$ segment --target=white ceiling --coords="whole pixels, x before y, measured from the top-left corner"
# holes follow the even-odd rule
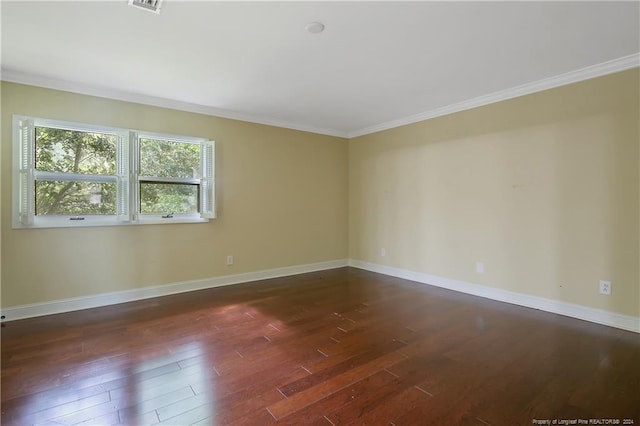
[[[335,135],[353,136],[454,110],[458,107],[510,96],[601,73],[638,66],[640,47],[640,2],[196,2],[164,0],[160,15],[128,6],[127,1],[42,2],[2,0],[2,79],[166,106]],[[322,34],[308,34],[303,27],[311,21],[321,21],[327,28]]]

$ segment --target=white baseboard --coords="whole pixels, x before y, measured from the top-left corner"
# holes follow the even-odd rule
[[[627,330],[640,333],[640,317],[635,317],[578,305],[505,290],[417,272],[358,260],[350,259],[349,266],[413,281],[499,301],[536,309]]]
[[[210,288],[249,282],[337,268],[347,266],[349,262],[345,259],[336,260],[317,263],[284,267],[260,271],[195,280],[135,289],[53,301],[48,302],[16,306],[2,309],[3,322],[92,308],[174,294]]]
[[[92,308],[192,291],[318,271],[338,268],[348,266],[435,286],[499,301],[536,309],[640,333],[640,318],[568,303],[495,288],[453,279],[352,259],[342,259],[331,261],[278,268],[253,272],[202,279],[102,294],[24,305],[2,309],[3,322]]]

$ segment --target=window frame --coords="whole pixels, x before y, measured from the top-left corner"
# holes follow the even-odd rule
[[[99,125],[95,125],[18,115],[14,115],[12,123],[13,139],[13,171],[12,224],[14,229],[29,228],[107,226],[182,223],[205,223],[216,217],[215,192],[215,142],[204,138],[184,136],[135,130]],[[198,186],[198,213],[154,214],[141,214],[140,193],[140,178],[154,178],[139,175],[139,138],[150,138],[176,142],[198,144],[200,148],[200,178],[177,179]],[[76,131],[109,134],[117,136],[115,175],[86,175],[39,171],[35,169],[35,127],[46,127]],[[38,177],[51,181],[57,177],[69,181],[80,181],[100,183],[105,182],[116,183],[116,215],[35,215],[35,183]],[[162,178],[165,182],[175,181],[171,178]]]

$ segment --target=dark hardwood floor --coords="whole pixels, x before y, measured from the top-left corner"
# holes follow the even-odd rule
[[[544,420],[567,424],[640,424],[640,335],[633,333],[350,268],[331,270],[2,324],[2,425],[195,425],[490,425],[531,425]]]

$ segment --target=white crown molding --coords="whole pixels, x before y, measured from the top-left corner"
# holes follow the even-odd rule
[[[349,259],[349,266],[370,271],[417,282],[494,300],[549,312],[635,332],[640,334],[640,317],[634,317],[574,304],[500,289],[443,277],[357,260]]]
[[[189,112],[271,126],[349,139],[447,115],[554,88],[594,78],[622,71],[640,66],[640,52],[623,57],[544,79],[503,90],[402,118],[347,132],[335,129],[319,128],[297,123],[290,123],[219,108],[105,88],[81,84],[59,79],[53,79],[39,75],[23,73],[7,69],[0,70],[0,80],[94,96]]]
[[[153,286],[138,289],[107,293],[89,296],[65,299],[48,302],[24,305],[2,309],[3,322],[93,308],[174,294],[236,284],[300,274],[343,267],[347,266],[349,262],[345,259],[285,267],[239,274]]]
[[[230,110],[175,100],[116,90],[108,88],[76,83],[65,80],[51,78],[40,75],[25,73],[3,68],[0,73],[0,79],[4,81],[81,94],[165,108],[235,120],[319,134],[344,138],[348,136],[347,132],[334,129],[319,128],[302,124],[286,122]]]
[[[353,138],[394,128],[434,118],[479,107],[522,96],[574,83],[638,67],[640,66],[640,53],[634,54],[573,71],[485,95],[457,103],[438,108],[407,117],[348,132],[348,138]]]

